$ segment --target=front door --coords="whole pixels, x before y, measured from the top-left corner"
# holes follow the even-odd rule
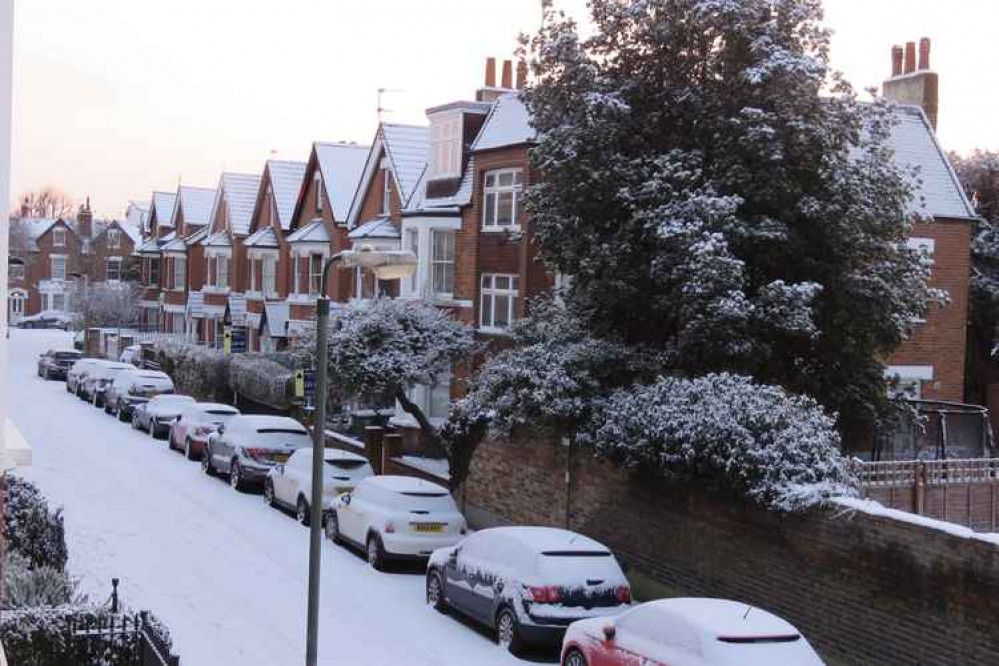
[[[19,292],[14,292],[9,294],[9,315],[8,320],[9,324],[16,324],[24,316],[25,302],[25,295]]]

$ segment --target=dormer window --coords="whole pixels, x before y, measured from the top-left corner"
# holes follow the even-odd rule
[[[66,230],[60,227],[53,229],[53,247],[66,247]]]
[[[462,115],[458,113],[450,113],[445,115],[440,115],[431,119],[431,140],[429,172],[430,178],[460,177],[462,150]]]

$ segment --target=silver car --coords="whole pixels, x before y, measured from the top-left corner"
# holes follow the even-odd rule
[[[157,395],[174,393],[174,386],[170,377],[165,373],[158,371],[145,370],[134,368],[119,375],[105,391],[104,409],[106,413],[116,415],[120,421],[126,422],[131,419],[133,410],[136,405],[147,402]]]
[[[95,367],[95,369],[87,374],[83,381],[82,392],[82,397],[98,408],[104,407],[105,391],[117,377],[123,373],[135,368],[129,364],[114,362],[105,362]]]
[[[108,362],[97,358],[84,358],[75,362],[67,372],[66,379],[66,388],[67,392],[75,394],[79,396],[83,381],[88,373],[102,363]]]
[[[163,394],[155,397],[144,403],[140,403],[134,406],[132,412],[132,425],[135,429],[147,431],[152,438],[165,437],[168,433],[172,423],[180,417],[184,409],[195,402],[194,397],[171,394]]]
[[[251,484],[261,486],[274,466],[286,463],[293,453],[300,448],[311,447],[312,443],[308,430],[299,422],[287,417],[256,415],[240,415],[233,418],[209,437],[202,456],[202,469],[207,475],[228,474],[231,487],[237,490],[244,490]]]

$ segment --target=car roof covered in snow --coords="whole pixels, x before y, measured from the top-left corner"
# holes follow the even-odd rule
[[[364,482],[396,493],[426,492],[443,493],[448,493],[447,489],[441,486],[422,479],[412,477],[392,475],[381,475],[367,478]]]
[[[483,531],[479,534],[489,534],[494,536],[508,538],[516,541],[536,552],[595,551],[610,552],[607,547],[588,537],[565,529],[547,527],[527,526],[494,527]]]
[[[262,415],[241,415],[233,420],[230,427],[235,427],[258,430],[269,429],[294,430],[307,434],[307,431],[303,425],[294,419],[282,416]]]
[[[161,371],[150,370],[134,367],[129,374],[135,376],[136,378],[155,379],[165,379],[169,380],[170,376],[166,373]]]
[[[683,622],[710,640],[722,638],[735,638],[793,636],[800,634],[796,628],[788,622],[766,611],[745,603],[730,600],[710,598],[671,598],[648,602],[633,610],[652,610],[663,616],[663,622]]]

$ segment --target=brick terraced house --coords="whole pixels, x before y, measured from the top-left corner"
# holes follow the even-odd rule
[[[165,238],[172,230],[172,219],[176,196],[174,192],[153,191],[143,233],[144,240],[138,250],[141,263],[140,279],[143,286],[140,303],[140,325],[150,330],[160,330],[161,299],[161,278],[160,273],[161,254],[160,249],[166,242]]]
[[[182,185],[178,188],[171,217],[169,233],[162,237],[163,244],[159,246],[161,322],[160,330],[169,333],[190,335],[187,313],[189,294],[199,282],[196,264],[199,257],[192,250],[200,239],[207,235],[215,196],[215,189]]]

